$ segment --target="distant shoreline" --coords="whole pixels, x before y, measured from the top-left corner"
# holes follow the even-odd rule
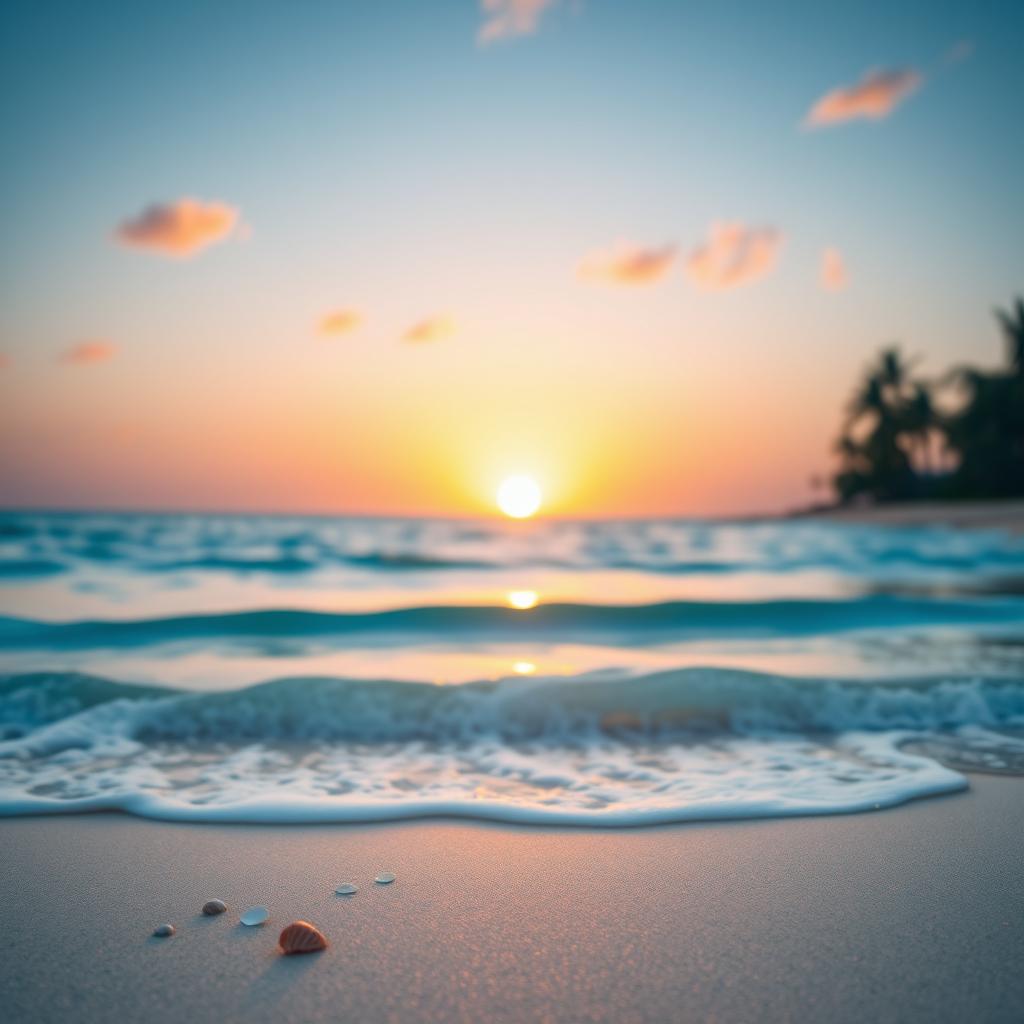
[[[969,528],[1003,529],[1015,533],[1024,533],[1024,499],[951,502],[932,502],[926,501],[863,506],[827,506],[794,511],[787,518],[816,519],[831,522],[892,526],[913,526],[930,525]]]

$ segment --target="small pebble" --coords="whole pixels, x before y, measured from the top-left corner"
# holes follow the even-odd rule
[[[350,883],[342,883],[335,888],[335,893],[339,895],[351,895],[357,893],[357,887]]]
[[[259,906],[255,906],[244,911],[240,917],[241,924],[251,927],[261,925],[269,919],[270,915],[268,908]]]
[[[214,899],[205,903],[202,908],[202,913],[207,916],[214,916],[223,913],[227,910],[226,904],[222,901],[218,899]]]
[[[390,872],[382,872],[375,878],[375,882],[379,884],[388,884],[394,882],[396,878],[396,875]]]
[[[175,927],[171,924],[161,924],[155,928],[152,934],[155,937],[169,937],[174,935],[176,931]]]

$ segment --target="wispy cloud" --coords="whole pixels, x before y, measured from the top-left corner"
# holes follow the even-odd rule
[[[102,340],[92,340],[79,343],[64,351],[59,357],[60,362],[75,365],[91,365],[108,361],[116,355],[118,349],[113,344]]]
[[[585,280],[591,280],[623,285],[644,285],[653,283],[663,278],[673,266],[677,255],[676,246],[644,247],[623,243],[609,250],[591,253],[579,264],[578,275]]]
[[[11,358],[5,353],[0,352],[0,369],[8,368],[12,363]]]
[[[480,0],[481,13],[484,19],[478,33],[478,42],[486,44],[499,39],[531,34],[537,30],[541,16],[545,10],[553,5],[558,0]]]
[[[833,247],[827,247],[822,251],[819,274],[819,281],[822,288],[829,291],[839,291],[845,289],[849,282],[849,278],[844,259],[840,251]]]
[[[115,238],[124,245],[158,252],[172,257],[185,258],[193,255],[210,245],[222,241],[230,235],[238,223],[238,210],[217,201],[207,203],[189,198],[183,198],[173,202],[152,204],[135,217],[124,221],[115,231]]]
[[[320,321],[317,329],[320,336],[336,336],[352,332],[362,324],[363,316],[359,311],[352,309],[340,309],[327,314]]]
[[[436,315],[419,321],[408,329],[403,336],[403,340],[416,343],[440,340],[453,334],[455,330],[455,325],[452,319],[446,315]]]
[[[773,227],[748,227],[739,223],[712,224],[708,240],[694,250],[687,259],[686,270],[691,280],[699,287],[706,290],[725,290],[749,283],[770,272],[775,267],[782,244],[782,233]]]
[[[877,120],[886,117],[904,100],[917,90],[923,81],[922,75],[913,69],[870,70],[854,85],[836,88],[819,99],[807,114],[803,124],[807,127],[820,127],[860,118]]]

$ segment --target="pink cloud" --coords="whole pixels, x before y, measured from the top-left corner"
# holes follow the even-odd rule
[[[318,333],[322,336],[335,336],[349,333],[357,329],[363,323],[363,316],[359,311],[352,309],[342,309],[330,313],[324,316],[318,326]]]
[[[480,5],[484,21],[478,32],[478,41],[483,45],[499,39],[530,34],[536,31],[543,12],[557,0],[481,0]]]
[[[644,285],[653,283],[663,278],[670,270],[676,259],[676,248],[672,246],[645,248],[629,244],[622,244],[611,250],[593,253],[584,259],[578,269],[579,276],[584,279],[624,285]]]
[[[0,370],[8,367],[11,365],[12,361],[8,355],[4,353],[0,353]]]
[[[829,291],[840,291],[847,287],[849,280],[848,273],[841,252],[833,247],[828,247],[822,251],[819,279],[822,288]]]
[[[851,86],[836,88],[817,101],[806,116],[804,123],[806,127],[818,127],[860,118],[877,120],[886,117],[905,99],[920,87],[923,79],[919,73],[911,69],[873,70],[866,73],[859,82]]]
[[[449,336],[455,332],[455,324],[450,317],[443,315],[438,315],[421,320],[408,329],[403,336],[403,340],[410,342],[427,342],[439,340]]]
[[[238,224],[238,210],[218,202],[205,203],[191,198],[183,198],[171,203],[155,203],[147,207],[137,216],[124,221],[115,231],[115,239],[127,246],[145,249],[180,258],[186,258],[228,237]]]
[[[712,224],[708,240],[693,251],[687,261],[686,270],[691,280],[699,287],[706,290],[725,290],[751,282],[773,270],[782,244],[782,233],[773,227],[750,228],[738,223]]]
[[[110,360],[117,352],[117,347],[108,342],[100,340],[93,340],[80,343],[64,351],[60,356],[60,361],[68,364],[79,365],[92,365]]]

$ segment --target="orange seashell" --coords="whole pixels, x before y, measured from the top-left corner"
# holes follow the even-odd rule
[[[284,928],[279,937],[279,946],[285,955],[308,953],[322,951],[328,946],[328,942],[324,935],[312,924],[303,920],[294,922]]]

